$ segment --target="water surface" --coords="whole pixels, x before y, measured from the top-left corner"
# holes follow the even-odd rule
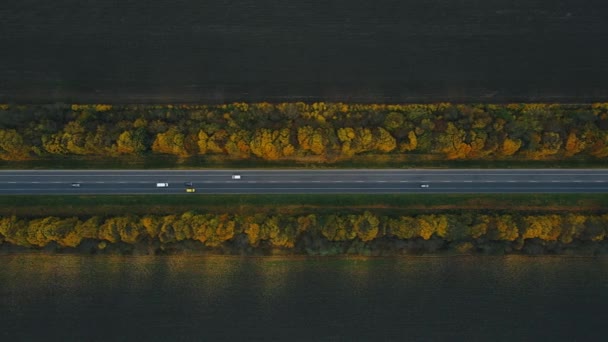
[[[84,6],[80,0],[7,0],[0,9],[0,102],[127,102],[318,101],[400,102],[441,101],[604,101],[608,95],[608,19],[608,2],[601,0],[407,0],[243,0],[221,1],[168,0],[130,1],[87,0]]]
[[[605,326],[608,301],[608,259],[544,257],[383,258],[245,258],[223,257],[132,257],[15,255],[0,257],[0,339],[5,340],[135,340],[281,340],[314,341],[341,340],[350,341],[407,340],[600,340]]]

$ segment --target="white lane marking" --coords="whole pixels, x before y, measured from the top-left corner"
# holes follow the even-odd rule
[[[203,189],[200,193],[211,195],[215,193],[230,194],[245,194],[266,193],[261,191],[269,191],[268,193],[277,193],[277,190],[290,191],[288,190],[299,191],[324,190],[317,193],[341,193],[348,192],[365,193],[366,190],[372,193],[389,193],[434,194],[457,193],[470,194],[489,193],[500,193],[506,191],[514,193],[608,193],[608,187],[597,187],[593,188],[585,187],[554,187],[547,189],[531,189],[523,187],[517,188],[478,188],[472,189],[452,188],[430,189],[420,189],[419,187],[399,188],[335,188],[321,187],[317,188],[305,187],[300,188],[255,188],[251,189],[235,188],[225,188]],[[145,194],[172,195],[178,195],[185,192],[180,191],[166,191],[170,189],[164,189],[164,191],[136,188],[102,189],[93,189],[72,188],[62,193],[55,192],[50,189],[31,189],[27,188],[19,189],[0,189],[0,193],[8,195],[15,192],[37,195],[42,195],[46,194],[53,195],[57,194],[62,195],[85,194],[114,195],[118,194],[133,195]],[[37,190],[39,193],[32,193]],[[128,192],[131,190],[135,192]]]

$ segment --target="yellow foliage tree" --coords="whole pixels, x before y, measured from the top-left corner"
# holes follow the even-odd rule
[[[255,131],[252,138],[250,145],[251,150],[253,154],[261,158],[269,160],[277,160],[281,156],[279,150],[274,142],[278,138],[279,132],[264,128]]]
[[[365,211],[363,215],[357,215],[354,221],[354,225],[357,237],[362,241],[370,241],[376,238],[378,234],[380,220],[374,215],[370,211]]]
[[[447,234],[448,228],[448,220],[446,215],[422,215],[418,217],[418,222],[420,226],[420,235],[423,239],[427,240],[434,234],[440,237],[445,238]]]
[[[496,229],[493,235],[493,239],[496,240],[515,241],[519,236],[519,230],[517,225],[514,219],[511,215],[500,215],[495,217],[496,223]]]
[[[172,154],[180,156],[188,156],[188,153],[185,147],[185,135],[179,132],[176,128],[172,127],[167,131],[163,133],[158,133],[153,143],[152,147],[152,151],[159,153]]]
[[[0,159],[7,160],[16,160],[27,159],[31,147],[27,146],[24,142],[22,137],[16,130],[12,129],[8,130],[0,129]]]
[[[519,139],[514,139],[506,138],[503,142],[502,146],[501,153],[504,156],[510,156],[516,153],[520,148],[523,142]]]
[[[579,153],[583,150],[584,150],[586,146],[585,141],[578,138],[575,132],[570,132],[568,136],[566,141],[565,152],[566,156],[572,156]]]
[[[417,220],[411,217],[403,216],[398,219],[389,219],[387,224],[388,228],[388,233],[400,239],[409,239],[418,236],[419,229],[418,225]]]
[[[387,131],[383,128],[379,127],[381,128],[377,128],[377,140],[376,138],[377,143],[375,149],[383,153],[387,153],[393,151],[397,146],[396,139]]]
[[[399,150],[402,152],[408,151],[412,151],[416,149],[418,144],[417,137],[415,131],[414,132],[413,130],[408,132],[408,138],[409,142],[404,142],[399,145]]]
[[[556,241],[559,237],[561,233],[561,217],[558,215],[544,215],[542,216],[527,216],[523,218],[525,226],[522,235],[523,239],[537,238],[548,241]]]
[[[472,149],[470,145],[465,142],[466,134],[464,130],[457,128],[452,122],[448,122],[445,133],[441,134],[438,140],[439,144],[440,144],[441,152],[445,153],[448,159],[464,159],[468,156]]]
[[[205,132],[205,131],[201,130],[198,133],[197,138],[198,138],[197,142],[199,150],[199,154],[207,154],[208,148],[209,135]]]

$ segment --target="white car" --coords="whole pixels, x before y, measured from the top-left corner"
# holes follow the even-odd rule
[[[429,184],[421,184],[420,187],[423,188],[429,188]]]
[[[232,177],[233,180],[239,180],[241,179],[241,175],[237,174],[233,174]]]
[[[163,187],[167,187],[170,185],[167,183],[156,183],[156,187],[158,188]]]

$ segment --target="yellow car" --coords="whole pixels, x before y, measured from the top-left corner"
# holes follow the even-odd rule
[[[186,192],[191,193],[195,192],[197,190],[194,188],[188,188],[187,187]]]

